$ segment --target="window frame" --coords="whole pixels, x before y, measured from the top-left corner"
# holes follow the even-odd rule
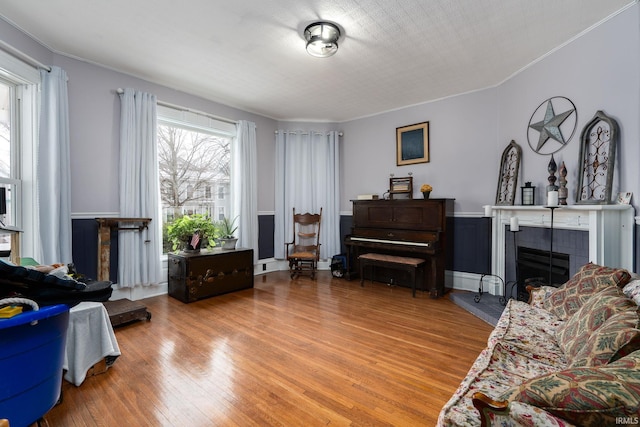
[[[157,126],[172,126],[184,129],[190,131],[209,134],[218,137],[228,138],[232,149],[233,145],[233,140],[236,136],[236,122],[218,118],[206,113],[164,103],[158,102],[156,114],[157,118]],[[163,226],[164,224],[164,218],[162,197],[158,209]],[[217,200],[217,192],[213,194],[213,188],[211,188],[212,192],[211,200]],[[233,151],[231,148],[230,168],[233,163]],[[217,220],[213,212],[209,212],[213,220]],[[229,181],[232,177],[232,173],[229,173]],[[161,255],[166,259],[166,252]],[[206,189],[203,189],[203,194],[206,194]]]
[[[12,204],[13,226],[21,230],[20,237],[20,256],[30,256],[39,259],[41,252],[41,245],[39,239],[39,216],[37,210],[37,156],[38,124],[40,73],[39,69],[27,64],[4,51],[0,51],[0,78],[3,83],[12,87],[11,94],[11,176],[7,178],[0,178],[0,183],[13,186],[16,194],[12,193]]]

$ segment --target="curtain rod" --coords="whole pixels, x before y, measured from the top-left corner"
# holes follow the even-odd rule
[[[202,111],[196,110],[162,101],[156,100],[158,105],[174,109],[179,111],[190,112],[195,114],[204,116],[220,121],[231,124],[236,124],[239,122],[229,119],[225,118],[208,113]],[[121,96],[124,92],[124,89],[120,88],[116,88],[116,93]]]
[[[36,68],[40,68],[45,70],[49,72],[51,71],[51,67],[45,65],[28,55],[15,48],[4,41],[0,40],[0,49],[1,49],[20,60]]]
[[[338,136],[342,137],[343,136],[343,132],[338,132]],[[284,131],[287,133],[294,133],[297,131]],[[302,134],[308,134],[311,132],[302,132]],[[277,134],[280,132],[277,130],[276,129],[275,134]],[[320,132],[314,132],[317,133],[322,133]]]

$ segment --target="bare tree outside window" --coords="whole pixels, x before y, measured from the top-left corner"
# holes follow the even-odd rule
[[[163,212],[163,220],[165,224],[182,215],[196,213],[209,215],[213,218],[221,204],[229,201],[219,201],[211,197],[211,188],[224,187],[228,189],[230,184],[230,152],[231,140],[227,137],[203,132],[199,132],[167,124],[161,123],[158,126],[158,148],[160,188]]]

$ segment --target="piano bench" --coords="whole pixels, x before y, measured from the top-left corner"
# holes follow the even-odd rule
[[[415,297],[416,289],[416,282],[417,278],[416,272],[419,271],[424,275],[424,268],[425,260],[423,259],[375,253],[367,253],[359,256],[361,284],[361,286],[364,286],[364,274],[365,268],[369,266],[373,267],[377,266],[396,269],[410,273],[413,297]]]

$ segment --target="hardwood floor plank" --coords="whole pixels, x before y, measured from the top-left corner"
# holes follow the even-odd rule
[[[291,281],[285,271],[256,277],[254,288],[186,304],[165,295],[143,300],[153,317],[150,322],[139,322],[115,329],[122,355],[106,373],[89,378],[79,387],[63,383],[63,401],[46,416],[51,426],[201,426],[222,425],[227,426],[434,425],[441,407],[448,400],[484,346],[492,327],[455,305],[446,297],[434,300],[421,291],[412,299],[410,289],[369,282],[362,288],[359,282],[333,278],[329,272],[320,272],[315,280],[304,277]]]

